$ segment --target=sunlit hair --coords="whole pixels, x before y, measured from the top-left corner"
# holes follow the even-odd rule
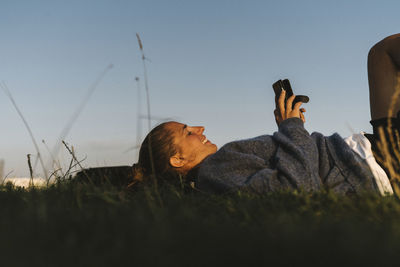
[[[166,126],[171,122],[166,122],[157,126],[150,131],[145,138],[140,147],[138,163],[133,165],[133,172],[134,180],[132,184],[148,180],[154,172],[157,178],[169,179],[178,176],[179,174],[176,169],[170,165],[169,158],[177,153],[177,148],[174,142],[174,132]]]

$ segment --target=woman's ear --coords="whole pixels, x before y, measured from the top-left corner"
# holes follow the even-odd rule
[[[186,165],[187,161],[188,160],[184,160],[186,159],[180,157],[179,154],[175,154],[174,156],[170,157],[170,163],[173,167],[180,168]]]

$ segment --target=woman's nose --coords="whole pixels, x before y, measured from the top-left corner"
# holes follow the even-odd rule
[[[205,128],[202,126],[197,126],[196,129],[198,133],[198,134],[202,134],[204,132]]]

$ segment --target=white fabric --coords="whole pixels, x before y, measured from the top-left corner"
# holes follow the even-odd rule
[[[372,153],[371,144],[367,138],[365,137],[363,132],[355,134],[344,139],[344,140],[361,158],[365,159],[371,170],[375,178],[376,183],[379,191],[381,195],[393,194],[393,190],[387,175],[380,165],[376,161]]]

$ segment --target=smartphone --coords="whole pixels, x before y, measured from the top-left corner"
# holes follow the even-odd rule
[[[275,99],[277,100],[279,97],[281,93],[282,89],[286,91],[285,102],[286,104],[287,99],[291,96],[293,95],[293,91],[289,81],[288,79],[283,79],[285,80],[279,80],[272,85],[273,89],[275,93]],[[293,102],[293,105],[298,102],[308,103],[309,101],[309,97],[304,95],[296,95],[296,96]]]

